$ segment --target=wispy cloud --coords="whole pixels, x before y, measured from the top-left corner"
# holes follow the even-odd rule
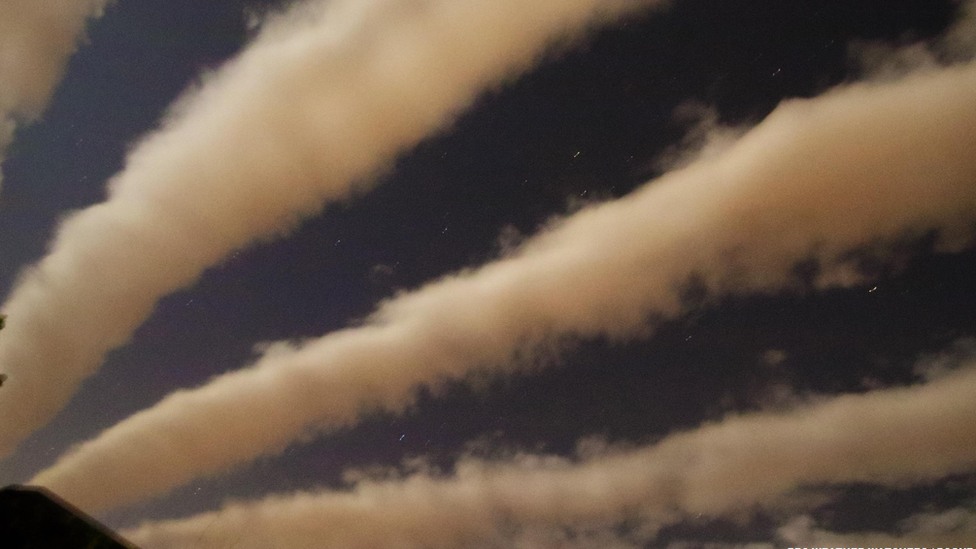
[[[801,546],[864,547],[960,547],[971,545],[976,535],[976,517],[970,509],[957,508],[940,513],[930,513],[915,515],[906,520],[896,532],[868,532],[840,533],[818,528],[811,517],[805,516],[795,518],[778,530],[778,535],[783,541]]]
[[[972,60],[976,54],[976,0],[959,0],[959,16],[946,32],[932,39],[908,44],[897,45],[885,42],[867,41],[856,41],[849,46],[850,55],[866,77],[877,79],[887,79],[896,78],[911,72],[936,69],[945,64],[967,62]]]

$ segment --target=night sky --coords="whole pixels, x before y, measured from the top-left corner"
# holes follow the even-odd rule
[[[65,450],[158,401],[177,388],[198,386],[217,375],[254,361],[259,343],[315,337],[360,321],[383,299],[463,268],[481,265],[552,218],[596,201],[620,197],[661,173],[660,157],[681,142],[697,121],[675,114],[683,104],[711,105],[724,125],[753,126],[785,99],[810,97],[863,75],[851,48],[868,40],[903,45],[942,34],[958,14],[958,4],[948,0],[811,0],[797,3],[768,0],[674,0],[673,6],[606,28],[482,99],[451,128],[402,156],[374,189],[332,206],[284,238],[254,245],[207,272],[194,287],[165,298],[128,344],[114,351],[53,422],[36,432],[0,465],[0,484],[22,483],[54,462]],[[177,489],[172,494],[97,517],[117,529],[148,519],[177,518],[219,507],[226,499],[248,499],[305,488],[343,486],[343,470],[373,466],[396,467],[409,457],[424,456],[447,471],[463,453],[489,457],[517,449],[572,456],[579,440],[596,434],[615,444],[645,444],[731,413],[789,406],[790,398],[855,393],[922,380],[914,366],[919,358],[950,350],[967,357],[976,333],[976,252],[940,253],[926,240],[906,243],[897,263],[863,261],[874,281],[848,289],[797,290],[752,297],[703,296],[689,279],[685,293],[690,313],[660,325],[652,335],[629,341],[566,340],[555,365],[477,384],[455,383],[439,394],[420,389],[419,403],[404,414],[372,413],[356,426],[289,446],[283,454]],[[152,131],[179,93],[238,52],[253,34],[247,21],[275,3],[240,0],[120,0],[94,22],[41,120],[19,130],[6,158],[0,195],[0,296],[8,294],[22,269],[41,258],[60,218],[105,198],[105,184],[143,133]],[[823,530],[889,532],[911,515],[971,505],[976,497],[976,476],[963,475],[897,490],[869,485],[831,486],[823,500],[805,510]],[[648,547],[665,547],[674,541],[739,543],[773,541],[783,517],[756,508],[744,516],[668,525]]]

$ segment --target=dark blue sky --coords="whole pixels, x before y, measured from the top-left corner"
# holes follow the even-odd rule
[[[114,352],[57,419],[26,442],[18,454],[0,465],[0,484],[23,481],[50,463],[71,444],[86,439],[180,387],[193,386],[248,361],[256,342],[321,335],[365,316],[379,299],[454,270],[484,262],[499,252],[498,236],[508,226],[529,234],[550,216],[567,211],[577,201],[621,196],[656,174],[654,159],[683,136],[686,127],[671,114],[688,100],[715,106],[724,123],[757,122],[783,98],[810,96],[857,75],[847,52],[852,40],[904,41],[938,35],[953,18],[953,2],[928,0],[783,2],[779,0],[675,0],[672,9],[608,30],[481,102],[446,135],[434,137],[403,158],[374,192],[331,208],[286,239],[253,247],[206,274],[196,287],[165,299],[129,345]],[[910,383],[914,359],[976,332],[976,254],[935,255],[924,242],[911,244],[904,270],[881,269],[875,293],[862,288],[722,301],[663,326],[652,339],[630,343],[579,342],[564,353],[561,367],[501,381],[479,392],[458,385],[439,397],[427,396],[407,415],[371,417],[355,428],[288,449],[284,456],[178,490],[171,496],[104,517],[114,527],[145,518],[181,516],[213,507],[222,500],[338,483],[343,469],[370,464],[395,465],[408,455],[430,455],[447,467],[468,441],[487,436],[499,444],[568,454],[580,437],[599,432],[617,441],[646,442],[734,410],[754,409],[773,384],[787,384],[801,392],[830,394],[866,390],[865,378],[881,384]],[[19,270],[40,257],[61,215],[103,199],[105,180],[120,168],[123,156],[140,135],[152,129],[168,104],[200,74],[233,55],[247,40],[245,11],[262,7],[242,0],[120,0],[94,25],[42,121],[19,132],[3,168],[5,178],[0,197],[0,294],[7,295]],[[885,529],[923,507],[947,508],[976,495],[968,478],[952,484],[898,491],[853,486],[814,514],[827,527]],[[693,531],[682,525],[667,528],[660,539],[765,540],[775,526],[759,514],[748,526],[721,522]],[[786,352],[786,368],[770,370],[761,359],[770,348]]]

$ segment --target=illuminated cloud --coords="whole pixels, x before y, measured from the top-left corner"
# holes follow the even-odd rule
[[[211,475],[279,451],[319,430],[354,424],[362,410],[374,407],[398,411],[410,404],[419,385],[437,386],[446,379],[461,379],[479,368],[503,374],[533,362],[524,358],[562,336],[627,338],[647,330],[649,316],[674,317],[682,312],[679,287],[695,275],[711,294],[755,294],[802,286],[793,272],[797,264],[815,257],[821,265],[812,282],[817,287],[848,285],[861,279],[850,263],[850,250],[873,248],[883,255],[884,245],[941,230],[941,246],[952,249],[969,242],[976,217],[976,139],[976,67],[969,65],[928,72],[896,82],[859,84],[832,90],[817,99],[788,101],[719,156],[711,156],[662,177],[623,199],[584,209],[532,239],[501,260],[445,278],[385,302],[365,325],[332,333],[293,352],[277,352],[240,371],[226,374],[199,388],[175,392],[150,409],[138,413],[83,444],[33,479],[86,509],[96,512],[162,493],[198,477]],[[776,464],[769,464],[763,478],[776,479]],[[733,458],[759,463],[750,452]],[[777,434],[798,443],[789,429]]]
[[[800,546],[861,547],[965,547],[971,545],[976,536],[976,518],[970,509],[958,508],[939,513],[931,513],[915,515],[903,522],[899,531],[893,533],[871,532],[839,533],[817,528],[812,518],[805,516],[794,519],[778,530],[778,535],[783,541]]]
[[[143,139],[126,160],[125,168],[109,182],[109,200],[68,217],[60,228],[47,257],[25,272],[3,309],[11,318],[0,344],[0,368],[10,376],[0,402],[0,456],[9,454],[24,437],[53,418],[82,382],[98,368],[106,352],[126,342],[162,296],[193,283],[202,272],[253,241],[278,237],[304,219],[320,213],[325,203],[349,197],[358,186],[360,190],[397,156],[425,137],[445,128],[485,90],[497,87],[529,68],[558,41],[561,45],[590,28],[654,3],[617,0],[351,0],[304,3],[268,22],[250,47],[176,104],[162,128]]]
[[[124,535],[147,549],[166,549],[186,546],[206,531],[207,543],[217,547],[235,540],[242,549],[272,546],[288,549],[320,547],[369,548],[388,547],[436,549],[479,544],[515,533],[570,528],[597,539],[601,533],[613,539],[653,540],[656,527],[689,516],[719,516],[773,501],[799,487],[858,482],[900,485],[907,481],[930,480],[976,467],[976,410],[970,398],[976,388],[976,371],[968,369],[925,385],[842,396],[784,413],[764,413],[736,416],[683,433],[674,434],[652,446],[609,453],[577,463],[558,458],[522,456],[505,463],[460,462],[455,476],[446,478],[420,473],[402,480],[358,482],[348,491],[307,492],[269,497],[263,501],[229,504],[222,510],[179,520],[143,524]],[[959,540],[961,534],[972,535],[973,517],[964,511],[946,515],[917,517],[905,526],[912,535],[898,540]],[[870,546],[865,537],[834,537],[795,520],[782,529],[779,536],[797,544]],[[935,537],[946,531],[954,537]],[[632,532],[620,529],[626,522]]]
[[[18,121],[27,122],[36,118],[43,111],[61,78],[69,58],[76,50],[89,20],[99,16],[110,0],[5,0],[0,6],[0,162],[2,162],[4,151],[12,139]]]

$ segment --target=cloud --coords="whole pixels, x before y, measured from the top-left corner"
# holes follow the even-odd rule
[[[945,57],[954,60],[971,60],[976,53],[976,1],[969,0],[961,2],[960,8],[960,15],[952,27],[939,42],[938,46]]]
[[[674,112],[674,120],[688,126],[680,143],[670,146],[649,166],[658,172],[665,172],[686,167],[696,161],[718,156],[733,145],[749,128],[744,126],[734,127],[720,123],[718,111],[713,107],[697,102],[689,102],[679,105]]]
[[[669,544],[666,549],[775,549],[776,545],[765,542],[737,543],[713,542],[699,542],[677,541]]]
[[[803,287],[794,274],[796,264],[814,257],[822,264],[812,283],[818,287],[852,284],[861,279],[851,264],[850,251],[877,246],[941,229],[943,247],[957,247],[972,238],[976,199],[971,191],[976,174],[976,67],[965,65],[885,84],[860,84],[834,90],[815,100],[786,102],[721,156],[708,158],[660,178],[627,197],[578,212],[494,263],[450,276],[384,302],[367,324],[332,333],[290,354],[277,353],[195,389],[178,391],[77,447],[31,481],[45,485],[88,511],[102,510],[161,493],[197,477],[211,475],[280,450],[324,429],[353,424],[363,410],[378,407],[395,411],[410,405],[418,385],[438,386],[444,379],[461,379],[480,369],[500,374],[532,364],[533,353],[564,336],[624,338],[645,332],[649,316],[672,317],[683,311],[679,288],[694,274],[712,294],[771,292]]]
[[[876,41],[856,41],[849,45],[849,55],[866,77],[877,79],[888,79],[897,78],[908,73],[924,70],[935,70],[944,65],[971,61],[976,53],[976,1],[970,0],[959,1],[957,18],[946,32],[932,39],[906,44],[894,44]]]
[[[778,530],[778,535],[783,541],[801,546],[862,547],[959,547],[972,545],[972,540],[976,538],[976,517],[970,509],[957,508],[940,513],[931,513],[915,515],[903,522],[899,531],[890,533],[880,532],[865,532],[839,533],[817,528],[812,518],[805,516],[795,518]]]
[[[43,111],[61,78],[69,58],[76,50],[89,20],[101,16],[103,10],[110,0],[5,0],[0,6],[0,163],[2,163],[4,151],[12,140],[17,123],[34,120]]]
[[[291,229],[299,220],[318,214],[327,202],[347,198],[399,154],[433,132],[444,129],[486,89],[496,87],[530,67],[558,41],[580,36],[586,29],[656,2],[617,0],[410,0],[352,0],[335,2],[314,1],[272,18],[249,48],[175,105],[162,128],[146,137],[127,158],[125,168],[109,182],[109,200],[72,215],[62,223],[49,255],[26,272],[3,308],[10,320],[0,344],[0,365],[10,377],[0,398],[0,456],[8,454],[23,437],[53,418],[83,380],[97,369],[107,351],[126,342],[135,328],[148,317],[160,296],[192,284],[203,271],[254,240],[273,238]]]
[[[902,522],[903,531],[921,534],[930,534],[953,532],[967,532],[976,533],[976,514],[970,509],[959,507],[939,513],[926,513],[914,515]]]
[[[261,501],[233,503],[218,511],[178,520],[144,524],[124,534],[147,549],[166,549],[185,545],[206,529],[208,542],[217,546],[245,533],[241,548],[269,546],[288,548],[330,546],[350,548],[413,547],[445,548],[479,543],[507,533],[568,527],[593,535],[627,534],[632,539],[652,540],[658,526],[696,515],[721,516],[773,501],[799,487],[838,483],[869,482],[893,485],[939,477],[976,468],[976,448],[970,442],[976,434],[976,410],[970,399],[976,387],[976,371],[965,370],[925,385],[838,397],[783,413],[760,413],[729,417],[723,421],[667,437],[655,445],[608,453],[578,463],[558,458],[523,455],[504,463],[461,461],[454,477],[438,477],[423,473],[390,481],[361,481],[347,491],[325,491],[273,496]],[[971,515],[921,517],[906,526],[914,532],[959,531],[972,526]],[[834,542],[806,526],[792,523],[779,532],[781,537],[797,544]]]
[[[937,353],[923,357],[914,365],[913,372],[919,378],[930,381],[942,377],[958,369],[972,364],[976,353],[976,338],[965,337],[955,341],[949,348]]]
[[[777,367],[782,365],[788,357],[788,355],[785,351],[778,349],[769,349],[763,353],[762,360],[768,367]]]

